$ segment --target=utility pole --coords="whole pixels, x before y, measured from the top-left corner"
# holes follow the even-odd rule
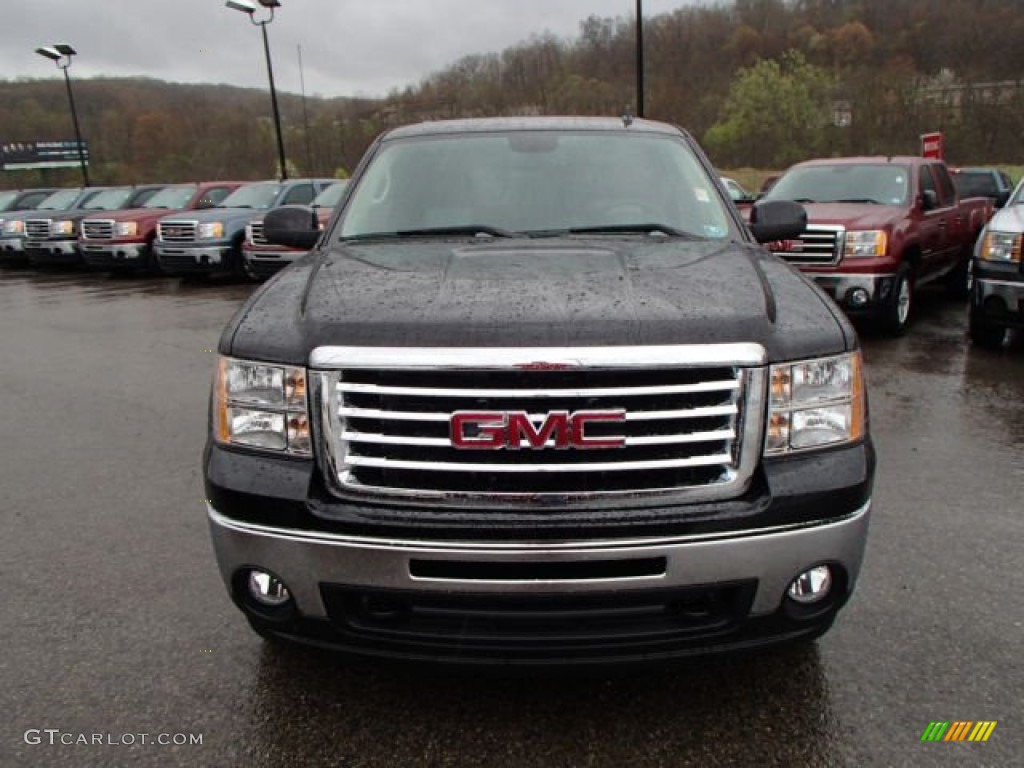
[[[636,114],[637,118],[643,118],[645,113],[644,94],[644,56],[642,0],[636,0]]]

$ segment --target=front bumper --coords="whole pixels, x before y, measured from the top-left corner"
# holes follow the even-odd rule
[[[154,248],[158,264],[163,271],[169,274],[200,273],[220,272],[231,268],[230,259],[232,248],[231,244],[213,244],[201,246],[188,246],[166,245],[157,242]]]
[[[1024,275],[1008,273],[990,277],[980,275],[976,269],[971,301],[972,311],[985,320],[1004,327],[1024,328]]]
[[[851,317],[872,317],[882,310],[891,299],[896,275],[890,274],[822,273],[804,272],[820,287]]]
[[[32,265],[61,265],[80,264],[82,259],[78,249],[76,240],[44,240],[36,241],[25,239],[24,244],[24,251]]]
[[[245,248],[243,254],[248,273],[256,277],[263,278],[272,276],[303,256],[308,252],[304,251],[284,250],[279,251],[261,250],[253,250]]]
[[[79,246],[81,255],[86,265],[96,268],[113,269],[120,267],[135,268],[144,263],[148,255],[148,246],[143,243],[101,243],[80,242]]]
[[[19,236],[0,238],[0,262],[5,262],[24,261],[26,257],[23,238]]]
[[[771,465],[743,500],[621,512],[611,526],[596,513],[545,510],[545,516],[566,518],[566,527],[514,524],[491,509],[494,525],[445,523],[434,528],[392,522],[410,510],[322,501],[310,462],[275,460],[209,447],[205,463],[211,534],[221,574],[236,604],[261,632],[361,655],[462,663],[597,663],[653,660],[766,645],[813,635],[830,625],[856,584],[867,538],[874,456],[869,443]],[[829,598],[809,612],[783,597],[797,574],[817,564],[830,564],[837,578]],[[287,611],[266,611],[246,594],[247,568],[264,568],[282,579],[294,599]]]

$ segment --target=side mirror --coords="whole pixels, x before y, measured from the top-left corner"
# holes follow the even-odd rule
[[[996,208],[1003,208],[1008,201],[1012,191],[1008,189],[1003,191],[999,193],[994,203]]]
[[[923,190],[920,196],[920,207],[922,211],[927,211],[935,209],[939,207],[939,201],[937,192],[933,190]]]
[[[807,228],[807,212],[801,204],[786,200],[759,200],[751,209],[749,227],[756,240],[760,243],[767,243],[779,240],[797,239]]]
[[[321,235],[315,209],[299,205],[286,205],[271,210],[263,217],[264,238],[272,244],[305,249],[312,249]]]

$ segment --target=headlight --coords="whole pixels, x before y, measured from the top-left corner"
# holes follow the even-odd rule
[[[75,222],[68,220],[56,220],[51,223],[51,233],[54,235],[71,235],[75,233]]]
[[[16,235],[24,233],[24,222],[20,220],[12,220],[10,221],[5,221],[3,225],[3,233],[7,235]]]
[[[769,456],[857,441],[865,434],[865,396],[860,352],[771,367],[771,383],[769,419],[764,453]]]
[[[252,225],[248,224],[245,228],[245,237],[246,241],[250,244],[254,244],[253,238],[253,234]]]
[[[209,222],[199,224],[198,231],[198,236],[201,238],[221,238],[224,234],[224,224],[221,222]]]
[[[119,222],[115,224],[115,234],[119,237],[132,237],[138,234],[138,222]]]
[[[1008,262],[1021,262],[1022,235],[1002,232],[988,232],[983,239],[979,255],[982,260]]]
[[[214,387],[214,436],[218,443],[239,445],[301,456],[311,456],[311,447],[308,412],[306,401],[306,372],[304,368],[249,362],[220,357]]]
[[[846,233],[844,253],[846,257],[880,257],[886,255],[887,243],[887,233],[882,230],[868,230],[864,231],[850,231]]]

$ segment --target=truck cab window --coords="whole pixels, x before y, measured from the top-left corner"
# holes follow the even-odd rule
[[[283,204],[290,204],[307,205],[311,203],[315,195],[312,184],[302,184],[295,187],[286,194]]]
[[[941,207],[950,207],[955,204],[956,194],[954,186],[949,174],[944,165],[936,164],[932,164],[931,170],[936,180]]]
[[[935,195],[935,199],[940,201],[941,206],[941,198],[930,169],[926,166],[921,166],[919,173],[919,185],[922,196],[927,192],[931,192]]]

